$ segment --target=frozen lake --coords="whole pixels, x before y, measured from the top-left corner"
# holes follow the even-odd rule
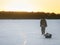
[[[52,34],[52,38],[50,39],[43,38],[45,37],[41,35],[40,21],[41,20],[1,20],[0,18],[0,45],[60,45],[60,19],[56,20],[58,19],[52,20],[47,19],[47,23],[48,27],[46,28],[46,32],[48,32]]]

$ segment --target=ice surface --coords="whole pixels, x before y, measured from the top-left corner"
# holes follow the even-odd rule
[[[47,19],[47,23],[48,25],[46,29],[46,32],[48,32],[52,34],[52,38],[51,39],[47,39],[43,37],[45,36],[41,35],[40,20],[7,20],[9,19],[5,20],[1,20],[0,18],[0,45],[60,45],[60,20],[56,20],[55,18],[55,20],[51,20]]]

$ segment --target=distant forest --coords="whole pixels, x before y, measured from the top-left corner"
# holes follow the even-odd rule
[[[15,12],[9,11],[11,12],[7,11],[9,12],[1,11],[0,12],[0,19],[39,19],[43,18],[50,19],[60,19],[60,14],[51,13],[39,12]]]

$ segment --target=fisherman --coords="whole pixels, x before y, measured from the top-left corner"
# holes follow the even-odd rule
[[[47,26],[47,23],[45,18],[42,18],[40,22],[40,25],[42,34],[45,34],[45,30]]]

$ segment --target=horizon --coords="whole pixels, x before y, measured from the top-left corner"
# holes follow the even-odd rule
[[[1,12],[21,12],[25,13],[23,12],[30,13],[51,13],[49,14],[53,13],[56,14],[60,14],[60,13],[51,12],[47,12],[35,11],[36,12],[32,11],[28,12],[30,11],[0,11]]]

